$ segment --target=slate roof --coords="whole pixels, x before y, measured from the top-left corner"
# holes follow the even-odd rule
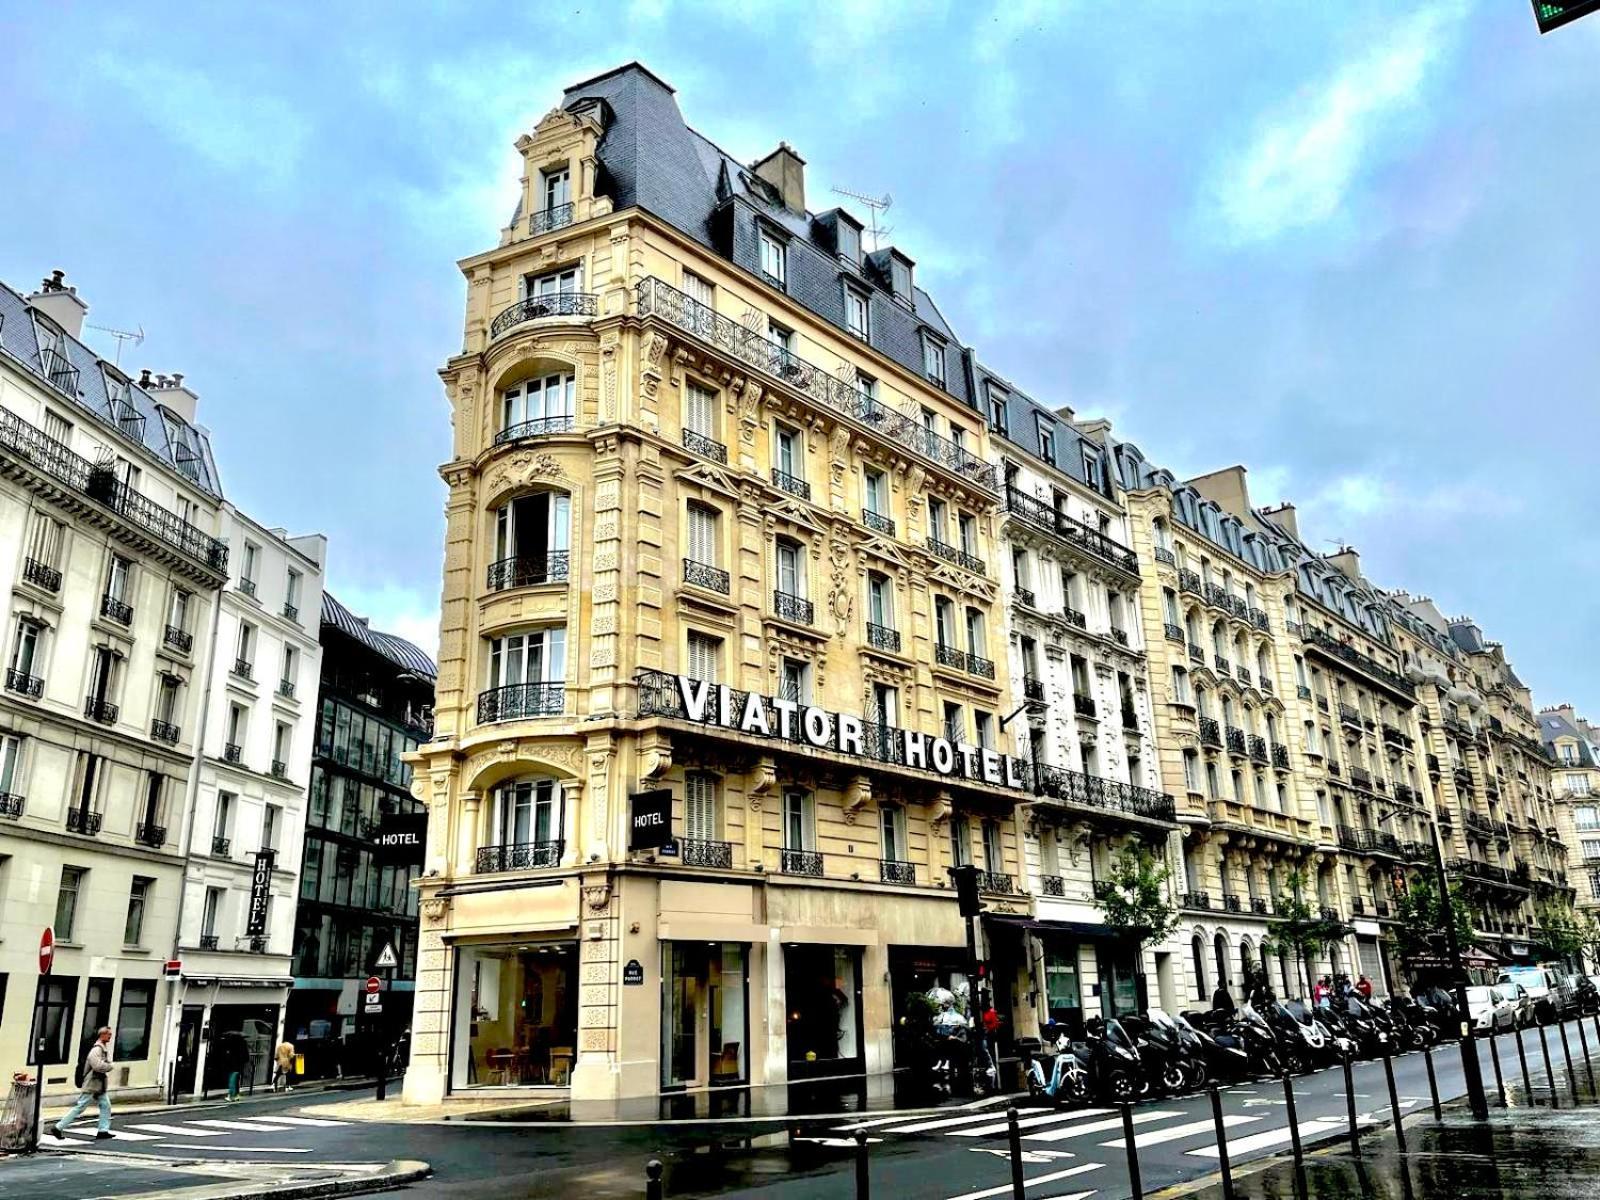
[[[152,456],[210,495],[220,498],[223,493],[207,435],[201,428],[188,424],[81,342],[62,331],[67,357],[78,372],[76,395],[70,397],[50,381],[43,364],[34,316],[21,294],[0,281],[0,349],[14,363],[35,376],[70,409],[94,418],[97,430],[115,443]],[[108,380],[126,384],[126,402],[143,421],[119,423],[113,416]]]
[[[331,626],[403,669],[433,681],[437,680],[437,666],[420,648],[400,637],[372,629],[364,618],[359,617],[341,603],[330,592],[323,590],[321,624]]]
[[[1581,730],[1558,712],[1540,713],[1537,718],[1543,743],[1550,751],[1550,756],[1556,759],[1555,742],[1556,738],[1571,738],[1577,741],[1578,765],[1591,768],[1600,767],[1600,761],[1596,755],[1596,750]],[[1558,765],[1573,765],[1564,763],[1558,760]]]

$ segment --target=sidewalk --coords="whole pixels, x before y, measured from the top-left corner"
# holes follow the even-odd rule
[[[223,1094],[214,1094],[204,1098],[185,1096],[172,1105],[163,1100],[122,1101],[114,1089],[111,1094],[114,1118],[124,1115],[149,1115],[180,1110],[199,1110],[238,1106],[228,1102]],[[303,1097],[309,1098],[335,1091],[347,1091],[375,1088],[375,1079],[347,1078],[334,1080],[318,1080],[297,1086],[292,1093],[274,1092],[268,1087],[257,1088],[254,1093],[242,1092],[238,1104]],[[77,1098],[73,1096],[45,1096],[42,1108],[42,1118],[47,1122],[58,1119],[68,1111]],[[81,1120],[92,1120],[95,1114],[92,1105]],[[396,1094],[399,1084],[391,1078],[391,1087]]]

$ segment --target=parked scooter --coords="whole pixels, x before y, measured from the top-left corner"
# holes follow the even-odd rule
[[[1143,1018],[1132,1016],[1122,1018],[1122,1027],[1132,1037],[1139,1052],[1144,1076],[1151,1088],[1170,1095],[1184,1091],[1189,1072],[1178,1028],[1161,1009],[1150,1009]]]
[[[1213,1034],[1210,1030],[1197,1027],[1185,1014],[1177,1014],[1172,1019],[1178,1029],[1190,1062],[1188,1087],[1197,1090],[1211,1081],[1222,1083],[1242,1082],[1251,1078],[1253,1073],[1248,1054],[1239,1038],[1229,1033]]]
[[[1105,1100],[1115,1103],[1133,1100],[1147,1093],[1150,1087],[1136,1043],[1119,1020],[1095,1018],[1087,1023],[1088,1038],[1084,1042],[1093,1091]]]
[[[1062,1106],[1085,1104],[1090,1097],[1091,1083],[1088,1046],[1084,1042],[1073,1043],[1061,1026],[1051,1019],[1044,1028],[1041,1039],[1023,1038],[1016,1041],[1030,1095],[1036,1098],[1049,1099]]]
[[[1422,1007],[1409,997],[1391,996],[1384,1005],[1391,1022],[1399,1047],[1406,1050],[1426,1050],[1438,1041],[1438,1032]]]
[[[1278,1039],[1280,1057],[1286,1069],[1292,1074],[1303,1074],[1334,1059],[1336,1054],[1332,1041],[1323,1026],[1316,1022],[1304,1003],[1298,1000],[1276,1001],[1271,1010],[1268,1020]]]

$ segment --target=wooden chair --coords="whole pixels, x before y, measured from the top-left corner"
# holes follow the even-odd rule
[[[504,1085],[506,1081],[506,1059],[498,1049],[491,1046],[485,1050],[484,1057],[486,1081],[488,1085]]]
[[[550,1051],[550,1062],[549,1083],[566,1086],[570,1081],[570,1075],[575,1053],[575,1047],[567,1046],[565,1047],[553,1047]]]

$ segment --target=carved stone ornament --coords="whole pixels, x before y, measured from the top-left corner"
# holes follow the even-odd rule
[[[851,581],[849,547],[842,537],[836,535],[829,538],[828,547],[831,580],[828,603],[841,638],[849,636],[853,628],[851,622],[855,596],[855,590]]]
[[[762,385],[753,381],[746,381],[738,396],[741,440],[748,444],[753,442],[760,423],[760,409],[763,392]]]
[[[446,917],[451,906],[451,902],[448,897],[434,896],[422,900],[419,906],[422,917],[429,925],[436,925],[442,923]]]
[[[611,896],[611,885],[609,879],[595,883],[584,883],[583,888],[583,893],[586,905],[591,911],[598,912],[604,911],[609,904]]]
[[[758,760],[749,773],[749,786],[747,792],[747,803],[751,811],[760,812],[765,798],[771,794],[777,785],[777,776],[775,760],[769,756]]]
[[[857,774],[852,777],[845,792],[843,802],[843,813],[846,824],[854,824],[860,811],[872,797],[872,787],[870,777],[864,774]]]
[[[489,495],[498,495],[515,488],[524,487],[539,479],[568,480],[568,476],[558,459],[550,453],[525,449],[518,451],[496,463],[485,476],[485,484]]]

